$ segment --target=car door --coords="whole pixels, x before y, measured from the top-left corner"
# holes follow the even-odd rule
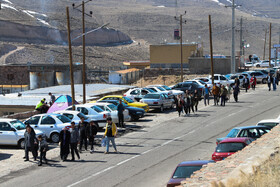
[[[218,76],[220,77],[220,81],[222,85],[226,85],[225,86],[229,83],[227,78],[224,76]]]
[[[164,94],[167,105],[168,108],[172,106],[173,102],[173,99],[166,94],[165,95]]]
[[[40,124],[37,126],[39,127],[35,129],[40,130],[43,132],[49,137],[51,132],[54,130],[60,130],[58,129],[57,129],[57,125],[55,119],[52,118],[54,117],[47,115],[43,116],[42,116]]]
[[[84,114],[85,115],[89,115],[89,113],[88,109],[87,109],[84,107],[77,107],[77,111],[78,111]]]
[[[41,117],[42,116],[34,116],[30,117],[27,121],[26,119],[25,124],[28,124],[34,129],[38,128],[38,125],[40,121]]]
[[[17,143],[17,133],[15,129],[11,127],[9,123],[5,122],[0,122],[0,144],[16,145]]]
[[[164,94],[160,94],[159,103],[161,103],[164,107],[165,109],[167,106],[167,104]]]

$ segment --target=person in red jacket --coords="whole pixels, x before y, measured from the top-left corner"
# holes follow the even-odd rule
[[[257,81],[255,76],[254,74],[251,78],[250,82],[252,86],[252,89],[255,90],[255,88]]]

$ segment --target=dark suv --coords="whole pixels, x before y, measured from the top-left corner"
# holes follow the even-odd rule
[[[190,93],[194,93],[195,89],[196,91],[197,89],[199,96],[203,96],[204,90],[205,87],[198,84],[197,82],[193,81],[186,81],[188,82],[183,82],[179,83],[174,86],[173,87],[172,89],[176,90],[180,90],[185,92],[187,89],[189,92]]]

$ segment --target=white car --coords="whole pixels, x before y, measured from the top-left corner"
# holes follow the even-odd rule
[[[269,119],[265,120],[262,120],[257,123],[257,126],[266,126],[272,128],[276,126],[280,123],[280,120],[278,119]]]
[[[96,121],[93,119],[89,118],[82,113],[78,111],[66,110],[62,110],[64,111],[58,111],[54,112],[54,113],[63,115],[69,118],[70,120],[75,122],[75,124],[78,124],[81,120],[82,116],[85,120],[85,121],[89,123],[91,121]]]
[[[147,88],[132,88],[134,89],[129,89],[126,93],[125,92],[123,96],[125,96],[133,100],[140,101],[140,99],[142,99],[146,94],[151,93],[155,93],[155,91],[151,89]]]
[[[153,85],[155,86],[163,88],[164,90],[169,92],[170,93],[175,96],[182,94],[184,94],[184,92],[180,90],[173,90],[169,87],[165,85]]]
[[[213,87],[212,83],[207,83],[201,80],[194,79],[189,81],[194,81],[198,84],[205,87],[205,84],[207,84],[207,87],[210,88],[211,91]],[[211,81],[210,80],[210,82],[211,82]]]
[[[99,127],[105,127],[107,122],[106,120],[110,113],[106,111],[105,111],[100,108],[96,106],[92,106],[85,104],[77,104],[79,105],[75,105],[75,110],[80,112],[84,114],[86,116],[91,119],[97,120]],[[72,110],[72,106],[69,107],[65,109],[68,111],[68,110],[70,111]]]
[[[227,86],[228,83],[231,87],[232,86],[234,85],[234,81],[232,80],[227,79],[224,75],[218,74],[214,74],[214,83],[219,84],[217,85],[222,85]],[[211,80],[211,75],[209,75],[209,79]]]
[[[254,63],[252,62],[245,62],[245,67],[249,67],[247,68],[252,67],[254,66]]]
[[[49,114],[41,114],[35,115],[31,117],[24,121],[24,124],[28,124],[35,130],[39,130],[43,132],[46,136],[48,138],[53,142],[58,143],[59,141],[59,134],[62,129],[66,127],[66,128],[70,128],[71,126],[71,120],[65,116],[63,115],[51,113]]]
[[[23,148],[25,147],[24,136],[25,130],[26,132],[26,128],[25,124],[20,121],[16,119],[0,118],[0,145],[15,145],[20,147]],[[40,135],[44,135],[44,133],[43,132],[38,130],[34,130],[36,134],[37,138]]]
[[[151,94],[147,94],[144,98],[140,100],[140,102],[145,103],[147,103],[151,109],[159,109],[161,113],[162,112],[163,112],[165,108],[174,108],[174,99],[170,97],[173,97],[163,93],[153,93]]]
[[[172,91],[168,91],[159,86],[151,85],[145,87],[148,88],[149,88],[158,93],[164,93],[168,95],[172,95]]]
[[[269,67],[269,60],[265,60],[254,64],[255,67]],[[274,63],[276,62],[271,61],[271,65],[272,67],[279,66],[279,63],[278,62]]]
[[[113,122],[116,124],[118,124],[119,120],[118,115],[117,106],[111,103],[107,103],[97,102],[95,103],[89,103],[85,104],[88,105],[93,106],[93,105],[97,106],[103,110],[109,112]],[[129,112],[126,108],[123,113],[124,117],[124,121],[130,121],[131,119],[130,114],[129,116]]]

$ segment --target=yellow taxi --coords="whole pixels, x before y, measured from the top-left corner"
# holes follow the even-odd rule
[[[107,96],[102,97],[104,98],[99,99],[99,101],[104,100],[118,100],[122,99],[124,103],[125,102],[128,106],[134,107],[141,108],[145,110],[145,112],[148,112],[149,111],[149,107],[148,104],[145,103],[135,102],[129,98],[121,95],[109,95]]]

